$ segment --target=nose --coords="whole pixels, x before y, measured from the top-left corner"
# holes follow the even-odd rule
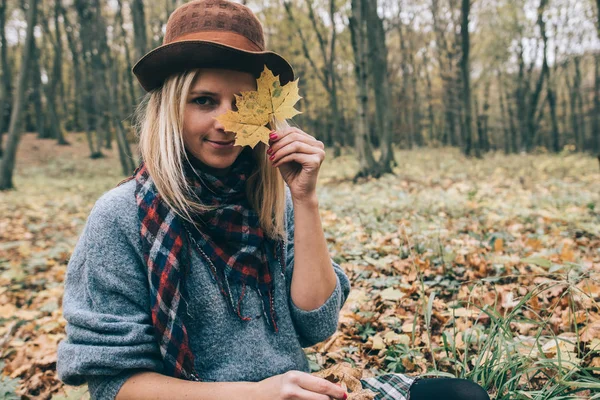
[[[220,109],[219,112],[218,116],[220,116],[226,114],[229,110],[234,111],[234,112],[238,110],[235,103],[235,99],[233,99],[229,105],[229,103],[225,101]],[[229,131],[225,131],[225,127],[224,126],[220,121],[215,118],[214,120],[215,126],[214,124],[215,129],[221,132],[226,133],[234,134],[235,133]]]

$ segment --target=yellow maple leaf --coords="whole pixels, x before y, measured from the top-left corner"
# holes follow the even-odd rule
[[[247,91],[235,96],[236,100],[237,111],[230,110],[216,119],[223,124],[225,130],[236,133],[235,144],[241,146],[248,145],[254,148],[257,143],[261,141],[268,145],[270,129],[265,126],[269,123],[274,124],[278,121],[289,119],[300,113],[294,107],[297,101],[302,98],[298,93],[298,79],[281,86],[278,78],[265,66],[263,71],[257,81],[257,91]]]

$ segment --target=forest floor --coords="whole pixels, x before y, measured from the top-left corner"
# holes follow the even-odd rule
[[[600,398],[600,170],[597,159],[582,154],[488,155],[482,160],[467,160],[455,149],[424,149],[397,152],[395,175],[353,183],[352,178],[357,163],[349,153],[334,161],[329,153],[320,172],[319,197],[322,220],[332,257],[343,267],[352,281],[352,291],[340,314],[339,330],[328,340],[306,350],[314,372],[345,360],[363,371],[363,377],[392,372],[420,375],[428,373],[473,379],[485,387],[494,399],[533,399]],[[69,135],[72,146],[64,147],[27,133],[20,144],[14,182],[18,190],[0,193],[0,371],[0,398],[63,399],[89,398],[84,387],[64,387],[55,376],[57,343],[65,337],[61,306],[63,283],[69,257],[95,200],[122,180],[117,150],[106,150],[106,158],[90,160],[84,136]]]

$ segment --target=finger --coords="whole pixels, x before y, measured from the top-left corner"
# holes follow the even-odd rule
[[[324,159],[324,155],[319,153],[308,154],[296,152],[294,152],[281,158],[275,162],[272,163],[273,167],[278,167],[282,165],[291,161],[295,161],[303,166],[310,167],[319,167]],[[322,152],[322,150],[318,150]]]
[[[312,146],[318,147],[315,139],[294,132],[281,139],[277,139],[276,141],[270,141],[270,146],[267,152],[270,155],[276,152],[283,147],[295,142],[299,142],[306,143]]]
[[[277,143],[282,142],[286,142],[286,138],[293,138],[297,140],[301,140],[310,143],[321,143],[310,135],[297,128],[287,128],[280,131],[272,131],[269,136],[269,142],[271,146],[275,145]]]
[[[285,156],[293,153],[316,154],[323,153],[324,155],[324,150],[306,143],[298,141],[294,141],[281,148],[276,151],[269,154],[269,159],[275,162]]]
[[[276,141],[270,141],[270,145],[267,150],[267,154],[271,155],[275,153],[284,147],[296,142],[301,143],[305,143],[316,148],[325,149],[318,144],[320,143],[313,138],[296,133],[293,133],[285,137]]]
[[[320,394],[300,388],[299,391],[298,399],[307,400],[328,400],[337,399],[333,397],[326,395]]]
[[[284,136],[293,133],[297,133],[312,138],[312,136],[297,127],[287,127],[285,128],[280,130],[280,131],[283,135]]]
[[[323,399],[328,400],[327,396],[332,397],[335,399],[344,399],[346,392],[339,386],[333,383],[322,378],[321,378],[307,374],[302,376],[298,383],[298,384],[302,389],[322,395],[324,395]]]

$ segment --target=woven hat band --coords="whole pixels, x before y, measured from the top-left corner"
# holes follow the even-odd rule
[[[259,52],[265,50],[246,37],[242,35],[229,31],[200,31],[198,32],[192,32],[178,37],[174,42],[177,42],[189,40],[201,40],[219,43],[225,45],[237,48],[242,50]]]

